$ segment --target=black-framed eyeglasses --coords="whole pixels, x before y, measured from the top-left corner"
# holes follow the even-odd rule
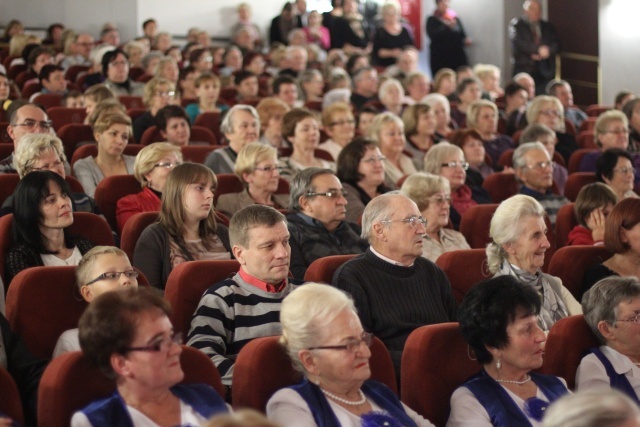
[[[254,167],[254,170],[260,171],[268,173],[272,173],[275,171],[280,171],[281,168],[280,167],[276,165],[277,166]]]
[[[88,286],[100,281],[106,280],[107,281],[114,281],[119,279],[122,274],[129,279],[135,279],[139,276],[139,272],[135,270],[127,270],[129,271],[117,272],[108,272],[104,273],[84,285]]]
[[[367,347],[371,347],[373,340],[374,334],[367,332],[363,332],[360,339],[353,339],[349,340],[346,344],[342,345],[323,346],[319,346],[307,348],[307,350],[344,350],[349,352],[354,353],[359,349],[361,344],[364,343]]]
[[[174,332],[169,336],[165,337],[161,337],[155,340],[146,346],[138,347],[132,347],[124,348],[123,351],[131,352],[132,351],[157,352],[167,352],[172,344],[182,345],[182,332]]]
[[[633,318],[629,319],[617,319],[614,321],[619,322],[629,322],[640,323],[640,313],[636,314]]]
[[[154,168],[156,167],[160,167],[164,168],[171,169],[182,164],[181,162],[167,162],[163,163],[160,163],[154,164]]]
[[[21,126],[26,128],[30,131],[34,131],[37,127],[44,131],[49,131],[52,127],[52,121],[50,120],[43,121],[39,121],[28,119],[23,122],[24,123],[19,123],[11,126]]]
[[[333,199],[337,199],[341,197],[345,197],[349,194],[346,190],[340,189],[342,190],[332,190],[325,192],[310,192],[305,194],[305,196],[309,197],[320,196],[327,197]]]
[[[441,163],[441,167],[448,167],[453,168],[460,167],[465,170],[468,170],[469,166],[469,163],[467,162],[454,162],[456,161],[452,162]]]
[[[421,226],[426,227],[427,223],[427,221],[424,217],[420,216],[413,216],[411,217],[402,219],[390,220],[386,220],[380,221],[380,223],[385,224],[387,224],[395,222],[400,222],[408,224],[413,228],[417,228],[418,224],[423,225]]]

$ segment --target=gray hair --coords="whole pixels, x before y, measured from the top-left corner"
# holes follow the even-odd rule
[[[467,108],[467,127],[472,128],[476,128],[478,124],[477,119],[481,109],[484,108],[491,108],[495,114],[497,120],[498,116],[498,109],[495,103],[488,100],[482,99],[477,101],[473,101]]]
[[[629,126],[629,121],[626,115],[622,111],[616,110],[609,110],[599,115],[596,121],[595,126],[595,133],[596,141],[597,145],[601,147],[600,137],[606,133],[609,123],[618,121],[623,123],[625,128]]]
[[[61,140],[54,135],[48,134],[24,134],[18,141],[17,147],[14,154],[13,161],[13,165],[21,179],[31,171],[34,165],[45,151],[54,151],[63,163],[67,161]]]
[[[431,93],[422,98],[420,102],[421,103],[429,105],[431,108],[435,108],[439,105],[442,105],[445,110],[447,116],[450,116],[450,103],[448,99],[444,95],[437,93]]]
[[[568,394],[555,401],[546,411],[542,426],[547,427],[612,427],[624,425],[629,421],[636,420],[640,417],[640,410],[635,402],[621,392],[614,389],[606,390],[581,390],[573,394]]]
[[[461,148],[448,142],[444,141],[431,147],[424,158],[424,171],[432,174],[439,175],[441,170],[444,159],[454,154],[458,154],[464,158],[464,154]]]
[[[159,58],[163,58],[164,54],[160,52],[156,51],[153,51],[148,53],[143,57],[141,62],[144,69],[145,68],[146,69],[154,59]]]
[[[514,169],[521,169],[526,167],[525,155],[529,152],[535,150],[540,150],[548,154],[543,144],[539,142],[527,142],[517,147],[513,154],[512,161]]]
[[[598,338],[602,344],[606,344],[606,340],[599,330],[598,325],[599,321],[604,321],[613,326],[618,316],[618,307],[621,302],[628,301],[632,299],[640,297],[640,283],[637,277],[626,277],[612,276],[601,280],[597,283],[583,295],[582,302],[582,308],[585,320],[593,332]]]
[[[399,90],[401,98],[405,96],[405,91],[401,83],[397,79],[389,78],[380,84],[378,91],[378,97],[381,101],[385,97],[388,89],[392,86],[396,87]]]
[[[409,199],[404,195],[402,195],[397,192],[390,192],[376,197],[367,204],[362,215],[362,226],[361,237],[368,240],[370,244],[373,237],[372,230],[373,224],[391,219],[395,207],[394,200],[399,197]]]
[[[441,176],[423,172],[418,172],[408,176],[405,180],[399,192],[414,201],[421,212],[428,208],[430,202],[429,198],[435,194],[436,192],[443,191],[448,194],[450,193],[450,185],[448,179]]]
[[[289,210],[293,212],[299,212],[303,209],[300,204],[300,197],[307,197],[306,193],[313,193],[315,190],[311,182],[318,176],[330,174],[335,176],[335,172],[329,169],[314,167],[308,167],[295,174],[290,183],[290,193]]]
[[[545,125],[539,123],[535,123],[527,126],[523,131],[520,137],[520,144],[540,141],[543,137],[547,136],[556,137],[555,132]]]
[[[565,132],[564,115],[564,108],[562,104],[558,98],[553,96],[543,95],[535,97],[533,101],[528,105],[526,113],[527,122],[531,124],[532,123],[537,123],[540,113],[542,110],[544,105],[549,104],[553,104],[560,113],[560,117],[559,124],[557,129],[553,129],[554,131]]]
[[[533,198],[525,195],[515,195],[501,203],[496,210],[491,220],[490,227],[490,236],[492,240],[487,246],[486,251],[489,271],[494,274],[500,269],[500,265],[508,258],[507,254],[503,246],[509,243],[514,243],[522,234],[522,229],[521,224],[523,219],[527,217],[539,217],[543,218],[547,215],[542,205]]]
[[[221,133],[226,134],[230,134],[234,132],[233,123],[233,117],[237,111],[246,111],[250,113],[254,118],[258,124],[259,127],[260,123],[260,119],[258,114],[256,110],[253,106],[242,104],[237,104],[230,109],[226,114],[220,126]]]
[[[566,81],[561,79],[555,79],[548,82],[545,87],[545,93],[548,95],[552,96],[556,96],[557,90],[559,87],[564,86],[571,88],[570,84]]]
[[[321,344],[318,341],[323,334],[330,334],[330,327],[335,318],[347,309],[356,313],[353,301],[349,295],[342,291],[329,285],[311,282],[297,288],[284,298],[280,311],[280,321],[282,328],[281,342],[289,355],[296,370],[304,374],[305,370],[303,365],[298,356],[299,351]]]

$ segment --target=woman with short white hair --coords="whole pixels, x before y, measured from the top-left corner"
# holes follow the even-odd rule
[[[538,318],[539,327],[547,332],[556,321],[568,316],[582,313],[582,308],[575,298],[562,284],[561,280],[557,277],[546,274],[541,271],[545,261],[545,251],[551,247],[546,235],[547,229],[545,221],[546,213],[542,205],[530,196],[516,195],[502,202],[492,217],[490,228],[491,241],[486,249],[488,268],[494,276],[507,275],[514,276],[520,281],[533,287],[540,294],[542,306]]]
[[[446,96],[438,93],[431,93],[423,98],[420,102],[429,105],[433,111],[436,118],[436,131],[435,136],[439,139],[446,139],[450,133],[454,131],[455,128],[451,119],[450,103]]]
[[[403,101],[405,94],[404,89],[399,81],[395,79],[386,79],[380,86],[378,92],[378,97],[386,111],[393,113],[399,116],[402,114],[403,106]]]

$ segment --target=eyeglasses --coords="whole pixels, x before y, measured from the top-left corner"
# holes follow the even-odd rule
[[[140,347],[132,347],[122,349],[127,352],[134,351],[157,352],[167,352],[172,344],[182,345],[182,332],[175,332],[167,337],[163,337],[159,338],[146,346]]]
[[[63,164],[63,162],[59,160],[49,164],[50,163],[45,164],[40,167],[34,167],[30,170],[32,171],[43,171],[56,169],[60,168]]]
[[[548,116],[553,116],[560,117],[561,115],[559,111],[552,109],[545,109],[547,110],[542,110],[541,109],[540,114]]]
[[[312,192],[306,193],[307,198],[308,197],[321,196],[327,197],[333,199],[337,199],[341,197],[346,197],[348,194],[346,190],[340,189],[342,190],[333,190],[325,192]]]
[[[206,56],[208,57],[202,57],[198,60],[200,61],[209,62],[213,62],[213,58],[210,56]]]
[[[128,279],[136,279],[139,275],[138,271],[134,270],[127,270],[129,271],[117,272],[108,272],[104,273],[87,283],[86,282],[86,287],[100,281],[106,280],[107,281],[113,281],[118,280],[123,273]]]
[[[465,170],[468,170],[469,166],[469,163],[467,162],[454,162],[441,163],[441,167],[447,167],[454,168],[459,166]]]
[[[172,162],[174,163],[168,162],[170,163],[158,163],[154,165],[154,169],[156,167],[160,167],[164,168],[171,169],[177,166],[181,165],[181,162]]]
[[[554,166],[553,162],[549,161],[544,161],[546,162],[541,162],[535,163],[531,165],[526,165],[526,168],[531,169],[539,170],[540,171],[549,168],[553,169],[555,167]]]
[[[630,319],[617,319],[614,321],[619,322],[629,322],[640,323],[640,313]]]
[[[413,228],[417,228],[418,224],[423,225],[421,226],[426,227],[427,223],[427,221],[424,217],[413,216],[408,218],[403,219],[391,220],[384,220],[379,223],[386,224],[388,224],[394,222],[400,222],[408,224]]]
[[[155,95],[161,97],[171,97],[175,96],[175,91],[169,91],[167,92],[156,92]]]
[[[260,171],[268,173],[272,173],[281,169],[279,166],[267,166],[263,167],[254,167],[254,170]]]
[[[329,124],[331,127],[336,126],[341,126],[346,124],[350,125],[354,125],[355,124],[355,120],[351,119],[347,120],[340,120],[329,123]]]
[[[34,131],[38,127],[44,131],[49,131],[52,127],[52,121],[50,120],[43,121],[39,121],[28,119],[22,123],[11,125],[14,126],[20,126],[24,127],[30,131]]]
[[[371,164],[378,162],[382,162],[387,159],[385,156],[373,156],[366,159],[363,159],[360,161]]]
[[[618,172],[622,174],[633,173],[635,176],[636,170],[636,169],[632,167],[619,167],[613,169],[614,172]]]
[[[342,345],[324,346],[311,347],[306,350],[327,350],[325,349],[334,350],[345,350],[351,353],[355,353],[359,349],[361,344],[364,343],[367,347],[371,347],[373,340],[373,334],[367,332],[363,332],[360,339],[353,339],[349,340],[346,344]]]
[[[130,62],[126,61],[116,61],[109,63],[109,67],[124,66],[129,66],[131,65]]]
[[[449,196],[434,196],[430,198],[431,202],[438,206],[442,206],[445,202],[449,204],[450,206],[452,203],[452,198]]]
[[[621,128],[617,129],[607,130],[601,131],[601,133],[608,134],[613,134],[620,135],[629,134],[630,130],[627,128]]]

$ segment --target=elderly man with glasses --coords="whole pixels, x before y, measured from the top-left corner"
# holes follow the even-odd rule
[[[396,369],[396,374],[400,375],[400,363],[405,342],[413,330],[424,325],[456,321],[456,305],[447,276],[432,262],[421,256],[423,251],[423,236],[426,232],[426,221],[415,203],[404,195],[387,193],[373,199],[365,208],[362,219],[362,237],[368,239],[370,246],[365,253],[343,264],[335,273],[331,284],[351,294],[364,329],[378,337],[383,341],[390,353]]]
[[[548,215],[552,226],[555,226],[557,212],[561,207],[570,202],[566,197],[553,193],[553,172],[554,166],[547,151],[540,142],[534,142],[521,144],[515,151],[513,155],[513,165],[516,177],[522,185],[518,193],[530,196],[537,200],[544,208]]]
[[[291,181],[290,190],[290,202],[289,209],[292,213],[287,216],[289,231],[291,235],[290,243],[291,247],[291,271],[295,278],[303,279],[306,271],[310,264],[317,259],[331,255],[360,254],[364,252],[368,246],[367,242],[359,237],[360,228],[357,224],[345,221],[347,200],[341,183],[332,170],[314,167],[310,167],[298,172]]]

